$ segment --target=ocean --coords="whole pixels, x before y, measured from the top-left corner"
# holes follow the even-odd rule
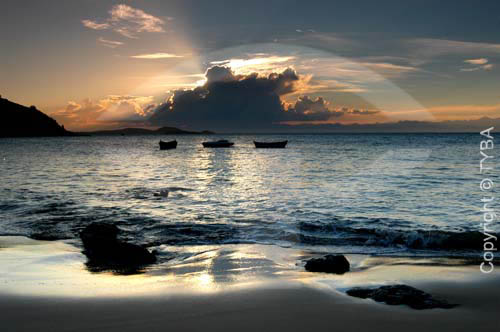
[[[76,239],[81,228],[95,221],[115,223],[123,230],[122,238],[152,248],[235,244],[246,243],[268,244],[307,250],[326,250],[331,252],[388,255],[428,256],[478,256],[482,249],[480,173],[479,134],[332,134],[328,135],[189,135],[173,137],[163,136],[111,136],[9,139],[0,139],[0,235],[22,235],[40,239]],[[255,149],[252,140],[286,140],[290,140],[286,149]],[[204,149],[200,142],[222,138],[235,142],[235,147],[226,149]],[[157,144],[160,140],[178,139],[178,146],[176,150],[160,151]],[[169,190],[168,198],[157,194],[164,190]],[[497,174],[489,174],[492,181],[498,182]]]

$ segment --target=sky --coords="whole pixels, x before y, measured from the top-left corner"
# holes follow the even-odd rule
[[[81,131],[129,127],[157,127],[166,125],[195,130],[242,131],[271,131],[277,126],[311,127],[315,125],[413,121],[473,120],[485,117],[500,118],[500,1],[348,1],[227,1],[93,0],[53,1],[3,0],[0,15],[0,94],[5,98],[26,105],[35,105],[69,129]]]

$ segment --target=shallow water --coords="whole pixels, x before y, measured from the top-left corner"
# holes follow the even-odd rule
[[[479,144],[480,134],[460,134],[364,135],[266,135],[178,136],[177,150],[162,151],[158,149],[159,136],[89,137],[22,139],[0,139],[0,235],[24,235],[49,239],[74,238],[84,226],[94,221],[116,222],[124,231],[123,238],[151,247],[248,243],[273,244],[285,247],[317,249],[327,246],[329,250],[348,253],[474,255],[481,249],[480,204]],[[251,142],[255,140],[290,140],[286,149],[271,150],[255,149]],[[236,143],[231,149],[203,149],[201,141],[226,138]],[[170,190],[167,198],[154,195],[165,189]],[[498,180],[496,174],[490,174],[493,181]]]
[[[199,246],[170,246],[166,248],[175,258],[147,268],[141,274],[123,275],[110,272],[92,273],[86,269],[84,263],[86,259],[79,249],[66,241],[41,241],[15,236],[0,237],[0,260],[3,268],[0,273],[0,294],[59,297],[98,297],[167,296],[196,295],[236,290],[263,289],[278,289],[304,286],[329,291],[342,292],[351,287],[379,284],[390,280],[394,282],[405,283],[436,281],[436,273],[441,281],[482,281],[498,279],[498,272],[487,275],[480,273],[475,263],[466,259],[447,258],[391,257],[374,257],[363,255],[347,255],[350,265],[350,272],[343,275],[315,273],[303,271],[304,261],[310,258],[311,254],[295,248],[282,248],[278,246],[254,244]]]

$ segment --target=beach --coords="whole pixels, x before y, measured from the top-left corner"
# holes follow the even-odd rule
[[[202,331],[210,330],[237,331],[333,331],[378,331],[403,329],[407,331],[497,331],[499,305],[497,300],[500,294],[498,273],[482,274],[477,265],[458,259],[431,258],[377,257],[362,255],[346,255],[351,263],[351,271],[342,275],[306,272],[302,265],[303,259],[313,254],[276,246],[245,245],[211,248],[182,264],[170,263],[150,268],[141,274],[125,276],[108,273],[89,273],[84,266],[85,258],[80,252],[80,248],[71,241],[37,241],[22,237],[0,237],[0,317],[3,331]],[[403,305],[392,306],[346,295],[345,290],[355,285],[407,284],[459,305],[452,309],[415,310]]]

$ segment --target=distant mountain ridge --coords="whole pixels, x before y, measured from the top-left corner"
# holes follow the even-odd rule
[[[500,128],[500,118],[481,117],[483,118],[471,120],[451,120],[431,122],[429,121],[418,121],[404,120],[396,122],[361,124],[342,124],[340,123],[293,126],[294,125],[281,126],[275,130],[290,133],[298,132],[318,133],[385,133],[474,133],[478,133],[483,130],[493,127],[496,129],[495,132]]]
[[[27,107],[10,101],[1,97],[0,98],[0,137],[29,137],[52,136],[74,136],[75,134],[64,129],[64,126],[59,125],[57,121],[40,111],[34,106]]]
[[[214,132],[208,131],[199,131],[201,132],[193,131],[188,131],[173,127],[162,127],[158,129],[134,128],[127,128],[111,130],[105,130],[89,132],[85,132],[84,134],[91,135],[189,135],[204,134],[208,135],[210,134],[214,134]]]

